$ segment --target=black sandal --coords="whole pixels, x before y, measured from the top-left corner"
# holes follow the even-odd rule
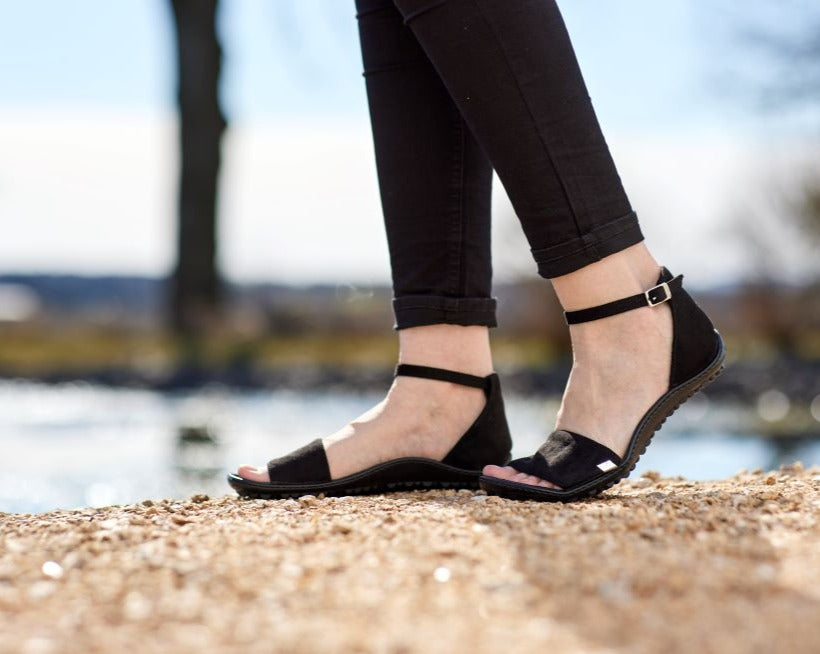
[[[673,346],[669,389],[644,415],[635,429],[623,458],[601,444],[582,435],[564,430],[554,431],[537,453],[530,457],[513,461],[509,465],[522,472],[536,476],[560,486],[561,490],[553,489],[487,476],[480,477],[480,487],[489,493],[516,500],[557,501],[566,502],[597,495],[629,475],[656,432],[664,422],[681,404],[716,378],[723,369],[725,350],[721,337],[709,319],[682,287],[682,275],[674,277],[663,267],[657,285],[643,293],[602,305],[565,314],[568,325],[600,319],[645,306],[654,307],[669,301],[673,319]]]
[[[419,457],[406,457],[385,462],[332,481],[322,440],[318,439],[286,456],[270,461],[268,467],[271,483],[251,481],[232,473],[228,475],[228,482],[240,495],[266,499],[274,499],[323,494],[327,496],[340,496],[383,493],[409,490],[459,488],[477,489],[482,467],[488,464],[506,465],[510,458],[511,440],[505,414],[498,375],[494,373],[483,377],[437,368],[399,363],[394,374],[439,380],[483,389],[487,399],[482,412],[442,461]]]

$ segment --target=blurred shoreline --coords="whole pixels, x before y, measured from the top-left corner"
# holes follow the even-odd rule
[[[226,284],[224,311],[194,337],[174,334],[166,328],[167,281],[159,278],[0,274],[0,378],[58,383],[75,381],[166,390],[188,389],[217,384],[243,389],[292,387],[297,389],[332,388],[371,390],[385,387],[397,357],[397,339],[392,329],[391,292],[388,286],[355,287],[334,285]],[[720,330],[729,348],[729,367],[710,392],[713,396],[746,402],[773,388],[799,403],[810,403],[820,395],[820,284],[797,286],[759,282],[700,291],[694,294]],[[495,363],[515,392],[555,394],[562,390],[570,364],[569,340],[562,313],[549,285],[538,279],[497,285],[499,328],[491,330]]]
[[[268,389],[372,391],[387,388],[393,373],[397,350],[393,336],[362,335],[345,337],[343,347],[337,337],[309,335],[303,337],[219,338],[191,341],[160,334],[138,335],[108,331],[103,333],[93,330],[54,334],[47,331],[10,335],[7,331],[0,345],[0,379],[33,381],[49,384],[80,382],[109,386],[141,388],[165,392],[221,386],[242,390]],[[820,392],[820,360],[776,356],[732,360],[723,374],[709,387],[709,395],[720,399],[745,402],[775,388],[796,402],[812,402]],[[493,338],[496,367],[505,378],[506,387],[519,394],[561,394],[572,362],[564,353],[532,339]],[[39,356],[30,356],[26,350],[38,351]]]

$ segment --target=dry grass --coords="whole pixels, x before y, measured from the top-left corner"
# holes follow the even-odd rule
[[[185,363],[195,363],[205,369],[223,369],[228,366],[241,365],[256,369],[296,366],[322,366],[335,365],[357,367],[391,368],[396,363],[398,351],[396,334],[388,330],[381,334],[353,333],[338,335],[315,333],[300,335],[265,335],[249,337],[234,333],[215,333],[196,342],[185,341],[160,330],[134,330],[73,325],[62,327],[27,325],[0,328],[0,375],[25,377],[55,373],[81,375],[86,372],[113,369],[131,370],[149,375],[163,375]],[[496,360],[503,366],[541,366],[551,364],[561,352],[544,337],[501,335],[493,333],[493,344]]]

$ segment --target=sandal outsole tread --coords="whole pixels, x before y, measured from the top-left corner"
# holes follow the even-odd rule
[[[296,498],[306,495],[345,496],[378,494],[407,491],[443,489],[478,489],[478,481],[481,471],[464,470],[429,459],[414,457],[407,457],[386,462],[338,480],[313,484],[305,484],[275,485],[267,483],[250,481],[234,474],[228,474],[228,481],[240,496],[256,499],[283,499]],[[414,467],[413,475],[418,475],[417,470],[422,467],[431,477],[449,477],[436,479],[417,479],[390,481],[383,480],[369,481],[373,476],[394,473],[410,466]]]

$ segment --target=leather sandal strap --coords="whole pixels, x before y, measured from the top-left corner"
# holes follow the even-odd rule
[[[490,385],[490,378],[477,376],[465,373],[433,367],[410,364],[398,364],[395,371],[395,375],[410,376],[449,382],[477,388],[489,389]]]
[[[278,483],[289,483],[312,482],[320,483],[331,481],[331,474],[322,439],[316,439],[306,445],[282,457],[269,461],[267,466],[270,479]]]
[[[614,452],[605,446],[580,434],[564,430],[555,430],[533,456],[512,461],[509,465],[520,472],[532,475],[556,484],[563,489],[567,490],[616,468],[622,463],[622,459]]]
[[[673,292],[682,288],[682,275],[673,276],[664,268],[660,280],[668,276],[668,281],[660,281],[657,285],[642,293],[593,307],[574,311],[568,311],[564,313],[567,324],[571,325],[600,319],[643,307],[653,307],[669,301],[673,296]]]

